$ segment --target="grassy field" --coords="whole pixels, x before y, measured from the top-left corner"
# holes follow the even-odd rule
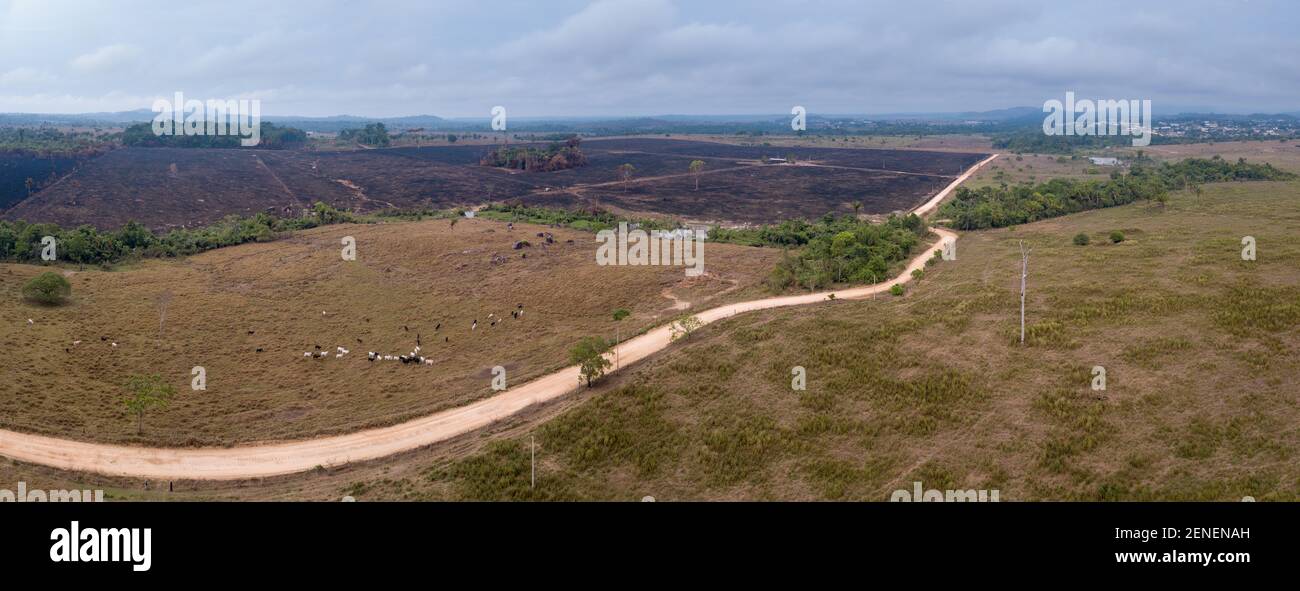
[[[1010,185],[1044,182],[1054,178],[1068,178],[1080,180],[1103,180],[1108,178],[1114,167],[1095,166],[1084,156],[1079,156],[1073,159],[1069,156],[1028,154],[1004,154],[996,160],[980,170],[964,185],[971,188],[997,185],[1003,183]]]
[[[680,314],[678,301],[706,305],[755,296],[781,252],[728,245],[708,246],[704,277],[686,278],[682,267],[598,267],[594,234],[522,224],[509,231],[504,223],[481,220],[438,221],[334,226],[303,232],[285,240],[222,249],[179,260],[150,260],[116,271],[61,269],[73,286],[72,303],[52,309],[20,301],[21,284],[47,268],[25,265],[0,264],[0,345],[8,352],[0,362],[0,427],[87,440],[158,445],[222,445],[246,441],[301,438],[394,423],[490,395],[491,367],[501,365],[513,385],[566,365],[568,348],[585,335],[615,336],[614,308],[633,311],[617,328],[626,336]],[[179,391],[169,409],[147,415],[142,437],[123,409],[124,383],[130,374],[159,373]],[[408,366],[396,361],[368,363],[366,351],[405,355],[416,346],[417,334],[434,366]],[[190,391],[191,367],[206,368],[207,391]],[[344,358],[303,358],[318,345],[330,353],[340,346],[351,350]],[[340,238],[356,237],[357,261],[342,261]],[[172,292],[161,331],[158,297]],[[526,306],[522,320],[510,317],[518,303]],[[546,230],[554,233],[554,245],[535,235]],[[532,247],[512,250],[517,240],[530,240]]]
[[[1209,158],[1215,155],[1219,155],[1228,160],[1233,161],[1243,157],[1252,162],[1266,162],[1285,170],[1300,172],[1300,142],[1290,141],[1286,142],[1274,141],[1243,141],[1237,142],[1202,143],[1175,145],[1162,145],[1150,146],[1142,149],[1154,158],[1166,160],[1177,160],[1185,158]],[[1137,149],[1128,149],[1129,154]]]
[[[928,489],[1000,489],[1002,500],[1236,500],[1248,495],[1264,501],[1300,498],[1295,347],[1300,344],[1300,245],[1300,182],[1208,185],[1200,198],[1178,193],[1168,207],[1136,205],[1091,212],[1011,229],[964,234],[956,261],[939,263],[905,296],[745,315],[709,327],[692,342],[639,367],[600,394],[516,437],[493,440],[467,456],[427,460],[424,468],[373,479],[357,479],[333,492],[368,499],[640,499],[796,499],[887,500],[891,492],[921,480]],[[1031,246],[1028,343],[1020,347],[1018,339],[1018,243],[1021,239]],[[1241,261],[1240,239],[1249,234],[1261,244],[1258,261]],[[529,436],[537,437],[538,485],[529,489]],[[792,366],[808,368],[808,390],[798,393],[790,388]],[[1091,389],[1093,366],[1106,368],[1106,390]],[[1070,238],[1081,231],[1092,236],[1091,246],[1073,246]],[[1117,245],[1105,238],[1117,228],[1127,239]]]
[[[1117,148],[1100,152],[1099,155],[1115,156],[1123,160],[1130,160],[1140,151],[1158,161],[1174,162],[1187,158],[1209,158],[1218,155],[1229,161],[1245,158],[1251,163],[1269,163],[1284,170],[1300,173],[1300,144],[1293,142],[1255,141],[1242,142],[1154,145],[1141,148]],[[1084,154],[1075,157],[1050,154],[1005,154],[997,160],[982,169],[968,181],[967,186],[974,188],[1002,183],[1014,184],[1043,182],[1055,178],[1070,178],[1080,180],[1105,180],[1114,168],[1093,165]]]

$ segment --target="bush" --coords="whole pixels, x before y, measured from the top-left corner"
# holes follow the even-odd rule
[[[71,294],[71,287],[69,283],[62,275],[52,272],[45,272],[26,283],[22,289],[22,294],[25,299],[45,305],[57,305],[63,303]]]
[[[1109,237],[1112,243],[1118,244],[1124,241],[1125,237],[1123,233],[1119,230],[1115,230],[1110,233]]]
[[[1085,246],[1090,243],[1090,239],[1088,235],[1084,233],[1080,233],[1075,235],[1073,239],[1073,243],[1078,246]]]
[[[902,296],[904,293],[904,287],[900,284],[895,284],[889,290],[891,295],[896,296]]]

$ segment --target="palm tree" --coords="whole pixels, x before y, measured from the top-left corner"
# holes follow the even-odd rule
[[[694,190],[698,191],[700,176],[705,165],[704,161],[696,159],[692,161],[689,166],[689,170],[694,178],[695,186]]]
[[[623,184],[624,191],[626,191],[632,179],[635,168],[631,163],[624,163],[618,167],[619,176]]]

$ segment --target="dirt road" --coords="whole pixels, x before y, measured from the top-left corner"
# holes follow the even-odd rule
[[[148,448],[92,443],[0,430],[0,456],[67,470],[156,479],[193,479],[226,480],[274,476],[384,457],[437,443],[480,429],[532,406],[564,396],[579,388],[579,370],[575,365],[549,374],[488,399],[396,425],[337,436],[298,441],[217,448]],[[826,302],[832,294],[835,299],[853,299],[869,297],[911,280],[912,271],[922,268],[935,249],[927,249],[917,255],[899,275],[889,282],[837,291],[760,299],[712,308],[694,315],[705,324],[748,311]],[[618,351],[622,368],[666,349],[671,343],[671,326],[663,326],[620,344]],[[915,211],[920,214],[933,210],[943,198],[995,155],[976,165]],[[935,228],[941,242],[957,240],[955,232]],[[612,360],[615,352],[606,355]]]

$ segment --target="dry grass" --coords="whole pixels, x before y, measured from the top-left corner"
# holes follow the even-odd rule
[[[583,335],[615,335],[611,311],[622,306],[634,313],[619,326],[624,337],[677,314],[665,292],[701,306],[754,295],[780,252],[724,245],[707,246],[706,277],[687,279],[681,267],[596,267],[594,234],[522,224],[509,233],[503,223],[465,219],[450,228],[447,220],[422,222],[318,228],[281,241],[223,249],[177,261],[148,261],[120,271],[65,270],[73,287],[73,303],[55,309],[19,302],[20,286],[44,267],[0,265],[0,345],[8,353],[0,359],[0,427],[88,440],[163,445],[221,445],[247,441],[300,438],[390,424],[490,395],[491,367],[504,365],[510,383],[518,384],[567,364],[567,349]],[[138,437],[121,404],[128,375],[160,372],[180,393],[169,409],[146,416],[144,437]],[[366,361],[367,350],[403,355],[414,348],[418,333],[434,367]],[[352,352],[341,359],[306,359],[302,354],[318,344],[330,351],[341,345]],[[168,290],[174,294],[160,340],[156,296]],[[340,238],[356,236],[358,261],[342,261]],[[206,367],[207,391],[190,391],[191,367]],[[545,247],[536,232],[553,231],[557,243]],[[522,321],[509,316],[519,302],[526,306]],[[512,243],[528,238],[534,246],[515,252]],[[504,264],[489,263],[495,253],[508,257]],[[491,327],[488,313],[505,320]]]
[[[1281,169],[1300,173],[1300,142],[1292,141],[1283,142],[1275,141],[1250,141],[1188,144],[1178,145],[1153,145],[1142,149],[1157,159],[1176,160],[1192,157],[1207,158],[1218,155],[1229,161],[1245,158],[1252,162],[1268,162]],[[1132,152],[1137,149],[1131,149],[1127,152]]]
[[[1004,500],[1047,499],[1090,500],[1140,499],[1236,500],[1247,494],[1266,501],[1298,497],[1296,348],[1300,343],[1300,245],[1300,182],[1208,185],[1202,198],[1179,193],[1167,208],[1137,205],[1087,213],[1007,230],[966,234],[956,262],[939,263],[905,296],[745,315],[711,326],[690,343],[644,364],[618,386],[537,428],[540,485],[528,489],[527,437],[496,441],[467,458],[435,460],[423,474],[379,480],[361,478],[341,489],[369,498],[576,499],[791,499],[886,500],[892,491],[919,479],[929,488],[997,488]],[[1032,244],[1028,346],[1018,346],[1017,240]],[[1101,236],[1118,227],[1130,237],[1123,244],[1072,245],[1069,238],[1079,231]],[[1239,240],[1246,234],[1269,246],[1254,263],[1241,262]],[[790,367],[807,367],[808,391],[790,391]],[[1108,388],[1100,393],[1089,388],[1093,365],[1107,368]]]

